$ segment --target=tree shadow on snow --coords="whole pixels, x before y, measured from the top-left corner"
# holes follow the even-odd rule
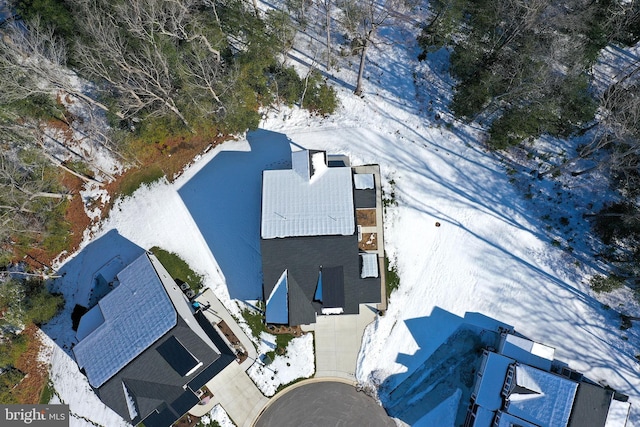
[[[266,169],[282,169],[290,167],[291,142],[286,135],[264,130],[258,130],[247,134],[250,151],[221,151],[200,171],[178,191],[215,258],[225,278],[230,298],[242,300],[253,300],[262,298],[262,280],[260,242],[260,226],[262,171]]]
[[[73,328],[72,315],[75,309],[78,317],[84,310],[92,307],[111,289],[108,284],[112,282],[121,270],[146,251],[122,236],[114,229],[89,244],[62,266],[58,272],[60,277],[51,282],[50,287],[53,292],[58,292],[64,295],[65,303],[64,309],[48,323],[41,328],[47,335],[72,358],[71,348],[77,341]]]

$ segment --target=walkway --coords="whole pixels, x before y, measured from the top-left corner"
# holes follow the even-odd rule
[[[316,324],[303,326],[304,331],[315,331],[315,340],[316,378],[331,377],[345,379],[355,384],[355,374],[357,359],[360,350],[364,328],[375,319],[375,308],[367,304],[361,304],[359,315],[340,315],[318,316]]]
[[[211,289],[207,289],[204,293],[196,298],[199,303],[209,307],[204,313],[208,320],[215,325],[223,321],[227,324],[240,343],[244,351],[248,352],[248,356],[241,365],[234,361],[205,385],[213,394],[213,398],[205,405],[197,405],[188,412],[195,416],[201,416],[209,412],[215,405],[220,404],[238,427],[250,426],[262,409],[270,401],[260,391],[245,371],[254,363],[257,356],[256,348],[234,319],[215,295]],[[222,333],[221,338],[226,339]]]

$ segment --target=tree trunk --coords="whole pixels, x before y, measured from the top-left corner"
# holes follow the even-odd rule
[[[373,35],[375,28],[371,28],[365,37],[363,45],[361,49],[361,54],[358,75],[356,86],[356,88],[353,93],[358,96],[361,96],[363,91],[362,84],[363,75],[365,66],[367,50],[369,46],[370,40]]]
[[[331,68],[331,14],[330,16],[331,8],[331,0],[326,0],[325,6],[326,18],[325,26],[326,24],[326,37],[327,55],[327,59],[326,68],[328,72]]]
[[[45,192],[39,192],[35,193],[30,193],[30,199],[37,198],[37,197],[48,198],[58,199],[60,200],[65,199],[70,200],[74,197],[70,194],[55,193]]]

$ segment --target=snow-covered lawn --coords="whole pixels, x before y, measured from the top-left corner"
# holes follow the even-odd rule
[[[315,371],[315,363],[313,349],[313,335],[309,333],[302,336],[292,339],[288,346],[284,355],[275,358],[275,360],[267,366],[261,363],[255,363],[249,368],[248,373],[265,396],[269,397],[274,395],[280,385],[288,384],[297,379],[311,377]],[[264,333],[261,334],[261,342],[258,348],[259,354],[265,354],[276,349],[275,335]]]
[[[94,272],[117,256],[124,265],[142,251],[156,245],[180,255],[198,272],[226,306],[236,315],[240,312],[233,299],[255,299],[261,296],[259,229],[261,171],[266,168],[280,168],[288,166],[290,144],[348,154],[353,164],[380,163],[386,194],[394,193],[397,204],[386,211],[385,238],[388,254],[397,267],[402,285],[392,294],[388,311],[367,329],[359,358],[358,379],[384,385],[380,392],[381,401],[389,401],[391,392],[426,362],[433,353],[465,322],[490,328],[505,323],[531,339],[556,347],[556,358],[593,380],[629,395],[632,403],[632,420],[640,419],[640,368],[635,356],[640,346],[638,326],[621,332],[618,314],[600,303],[583,279],[595,271],[590,256],[578,250],[572,252],[553,244],[544,230],[544,209],[509,182],[510,176],[496,156],[483,150],[479,141],[482,131],[453,121],[444,107],[451,92],[446,76],[446,51],[431,55],[427,63],[416,62],[414,30],[383,33],[384,49],[371,49],[364,98],[353,97],[350,88],[337,87],[341,108],[329,118],[311,117],[306,112],[284,108],[266,112],[260,130],[249,134],[246,140],[225,143],[203,156],[172,184],[161,182],[140,189],[130,198],[117,202],[109,215],[77,255],[60,268],[67,275],[55,285],[67,295],[67,311],[44,329],[67,353],[73,340],[69,310],[88,299],[86,284]],[[98,401],[66,352],[55,348],[52,359],[52,379],[61,398],[72,405],[72,411],[104,425],[117,426],[123,422]],[[452,425],[451,412],[464,403],[455,389],[418,422],[422,425]],[[354,72],[346,66],[335,72],[335,81],[354,82]],[[588,223],[576,220],[576,233],[583,234]],[[293,52],[301,69],[306,60],[301,52]],[[553,203],[573,215],[574,205]],[[624,305],[629,314],[638,315],[634,305]],[[314,362],[312,357],[301,362],[308,368]]]

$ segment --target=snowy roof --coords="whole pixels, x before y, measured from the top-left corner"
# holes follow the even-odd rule
[[[520,418],[541,426],[547,426],[562,427],[567,426],[578,384],[563,377],[526,365],[516,365],[515,381],[508,398],[507,412]]]
[[[370,189],[374,189],[374,174],[354,174],[354,184],[355,188],[359,190]]]
[[[143,254],[118,274],[120,285],[98,302],[104,322],[80,341],[73,349],[78,365],[85,371],[90,383],[93,387],[98,388],[173,327],[177,321],[177,314],[160,280],[147,255]]]
[[[536,425],[527,421],[523,420],[508,413],[503,412],[498,410],[498,422],[497,427],[515,427],[513,426],[522,427],[540,427]]]
[[[351,169],[347,167],[327,167],[325,162],[326,157],[323,151],[315,153],[305,151],[292,153],[294,169],[286,170],[267,170],[263,172],[261,238],[266,239],[282,237],[328,235],[349,235],[355,233],[355,220]]]
[[[101,325],[105,320],[101,310],[99,303],[82,316],[78,325],[76,336],[79,342],[81,341],[87,336]]]
[[[494,411],[491,411],[481,406],[476,409],[475,418],[473,423],[473,427],[492,427],[493,425],[494,418],[496,414]]]
[[[502,403],[501,392],[509,365],[515,362],[514,360],[499,354],[492,352],[487,352],[483,357],[483,362],[475,388],[476,400],[477,404],[491,411],[496,411],[502,407]]]
[[[281,275],[266,302],[266,323],[284,324],[288,324],[289,320],[288,305],[288,273],[286,269]]]
[[[625,427],[627,422],[630,410],[630,402],[623,402],[616,400],[612,400],[609,409],[604,427]]]
[[[362,253],[361,255],[362,261],[361,278],[378,277],[378,258],[377,254],[373,253]]]
[[[506,356],[514,359],[522,363],[548,371],[550,371],[552,363],[554,359],[554,348],[520,337],[510,334],[505,334],[501,342],[501,348],[500,353]]]

